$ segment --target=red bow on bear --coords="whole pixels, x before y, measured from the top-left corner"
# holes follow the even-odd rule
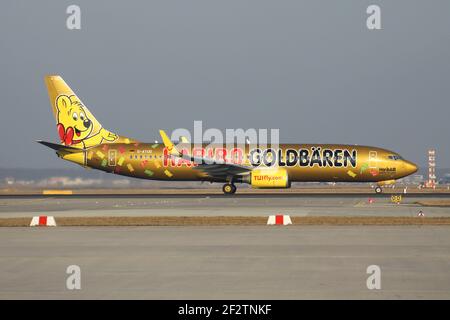
[[[79,140],[73,140],[74,133],[74,129],[72,127],[68,127],[67,130],[65,129],[63,124],[62,123],[58,123],[57,126],[58,133],[62,144],[63,142],[65,145],[69,145],[76,144],[80,142]]]

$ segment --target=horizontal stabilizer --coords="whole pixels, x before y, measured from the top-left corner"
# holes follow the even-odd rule
[[[76,148],[53,143],[40,140],[35,141],[54,150],[58,152],[73,153],[77,152],[81,152],[84,150],[82,149]]]

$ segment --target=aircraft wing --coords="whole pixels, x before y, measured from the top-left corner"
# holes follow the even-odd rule
[[[178,151],[173,143],[164,131],[160,129],[160,134],[162,138],[164,144],[171,156],[182,158],[198,164],[194,169],[199,170],[207,174],[208,176],[218,178],[226,178],[231,176],[242,175],[248,174],[253,168],[248,166],[227,162],[223,160],[216,160],[211,158],[205,157],[198,157],[189,155]]]
[[[252,168],[234,164],[230,163],[215,163],[211,164],[200,164],[192,169],[202,171],[211,177],[222,178],[226,178],[231,176],[244,175],[249,173],[252,169]]]

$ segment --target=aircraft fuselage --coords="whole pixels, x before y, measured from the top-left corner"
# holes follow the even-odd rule
[[[407,176],[417,171],[417,167],[412,163],[401,158],[397,153],[380,148],[367,146],[332,144],[281,144],[277,147],[267,146],[262,147],[249,145],[228,147],[221,145],[207,145],[197,146],[189,144],[181,144],[176,148],[186,153],[256,168],[264,168],[277,167],[285,169],[291,182],[309,181],[350,182],[374,182],[394,180]],[[75,162],[83,166],[130,177],[159,180],[188,181],[208,181],[223,182],[227,179],[215,178],[209,176],[197,168],[199,164],[185,159],[170,156],[164,145],[156,143],[109,143],[90,148],[81,153],[62,156],[64,159]]]

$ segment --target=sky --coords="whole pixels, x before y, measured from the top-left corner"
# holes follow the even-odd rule
[[[428,148],[437,148],[437,167],[450,167],[450,0],[425,1],[405,0],[388,1],[340,0],[219,0],[75,1],[48,0],[34,1],[6,0],[0,4],[0,122],[1,146],[0,167],[31,168],[70,168],[77,165],[59,160],[52,151],[36,143],[38,139],[57,142],[58,137],[43,78],[45,74],[60,74],[106,128],[116,133],[143,141],[159,140],[158,129],[193,128],[194,120],[202,120],[205,128],[280,128],[280,142],[297,143],[343,143],[378,146],[393,150],[421,166],[426,166]],[[366,9],[371,3],[381,7],[381,30],[368,30]],[[66,7],[76,3],[81,9],[81,30],[68,30]]]

